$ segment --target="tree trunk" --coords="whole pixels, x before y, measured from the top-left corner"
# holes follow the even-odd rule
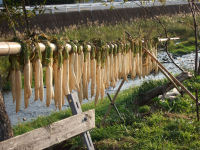
[[[175,87],[174,86],[171,82],[169,83],[168,83],[164,85],[154,88],[138,96],[138,97],[135,102],[137,103],[135,104],[141,105],[139,106],[144,105],[151,103],[153,98],[165,93]],[[176,77],[180,82],[182,82],[187,79],[192,77],[188,72],[184,72],[180,74]]]
[[[0,90],[0,141],[2,141],[10,138],[13,137],[13,133],[10,121],[6,111],[4,103],[3,96]]]

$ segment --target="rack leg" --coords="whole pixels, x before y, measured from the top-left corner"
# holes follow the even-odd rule
[[[120,85],[118,89],[117,90],[116,94],[115,94],[113,99],[112,102],[113,103],[114,103],[122,87],[125,82],[124,78]],[[103,121],[102,119],[101,125],[104,126],[105,122],[106,119],[110,112],[111,111],[112,105],[109,105],[109,106],[105,115],[104,116]]]

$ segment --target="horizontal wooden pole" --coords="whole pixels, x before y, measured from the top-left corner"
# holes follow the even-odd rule
[[[0,150],[26,150],[24,149],[33,150],[38,150],[46,148],[56,144],[87,131],[95,127],[95,111],[94,109],[86,112],[80,113],[82,114],[75,115],[60,121],[51,124],[51,125],[37,129],[34,130],[29,132],[22,135],[17,136],[2,142],[0,142]]]
[[[15,42],[0,42],[0,55],[9,55],[16,54],[20,53],[21,49],[21,45],[19,43]],[[40,48],[42,52],[45,50],[45,45],[41,43],[39,43]],[[53,50],[56,50],[56,45],[52,43],[50,44],[52,45],[50,45]],[[71,46],[70,44],[66,44],[66,48],[68,49],[69,52],[71,50]],[[169,40],[166,38],[159,38],[160,43],[161,42]],[[181,38],[176,37],[174,38],[170,38],[170,40],[176,40]],[[88,47],[89,52],[91,50],[91,46],[90,45],[87,45]]]

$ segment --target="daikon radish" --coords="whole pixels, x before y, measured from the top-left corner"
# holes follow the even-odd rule
[[[30,83],[30,60],[27,60],[27,61],[24,67],[24,94],[25,108],[27,108],[29,103],[29,99],[31,95],[32,91]]]
[[[110,45],[112,50],[111,49],[110,58],[110,72],[111,82],[111,86],[114,87],[115,87],[115,83],[116,85],[115,80],[115,79],[114,75],[115,71],[114,59],[113,55],[114,45],[112,44]]]
[[[41,62],[40,59],[37,59],[35,62],[34,67],[35,69],[34,70],[35,84],[35,101],[39,99],[39,95],[40,81],[40,66]]]
[[[54,85],[54,90],[55,88],[54,93],[54,98],[55,106],[57,109],[58,103],[58,92],[56,91],[60,90],[58,88],[58,74],[57,76],[58,72],[57,73],[58,69],[58,62],[56,61],[54,61],[53,66],[53,71]]]
[[[66,95],[70,94],[69,83],[69,59],[64,59],[63,66],[63,89],[64,95]]]
[[[16,72],[14,68],[12,71],[11,69],[11,74],[10,78],[11,80],[11,86],[13,101],[14,104],[16,100],[16,84],[15,86],[16,83],[15,78],[15,74]]]
[[[78,85],[78,80],[79,66],[79,56],[78,55],[80,54],[76,53],[75,54],[74,67],[74,72],[76,77],[77,83]]]
[[[30,64],[30,85],[32,88],[32,84],[33,74],[33,67],[31,61]],[[32,95],[29,95],[29,99],[30,97]]]
[[[78,79],[78,83],[82,82],[81,81],[82,76],[83,72],[84,56],[84,54],[82,51],[79,55],[79,70]]]
[[[62,94],[63,89],[62,91],[62,86],[63,72],[63,66],[59,67],[58,66],[57,75],[57,89],[58,87],[57,93],[57,95],[58,107],[60,111],[62,108],[62,100],[63,92]]]
[[[71,49],[71,45],[69,45],[64,49],[63,54],[64,59],[63,64],[63,92],[66,97],[69,93],[70,95],[69,80],[69,52]]]
[[[40,101],[43,101],[44,94],[44,90],[43,79],[43,68],[41,62],[40,64],[40,82],[39,95]]]
[[[78,95],[80,103],[82,103],[83,99],[83,82],[82,77],[79,84]]]
[[[101,88],[100,90],[101,86],[101,69],[100,64],[97,64],[96,77],[96,89],[95,102],[95,107],[97,105],[100,94]]]
[[[70,80],[69,78],[70,92],[73,90],[71,89],[76,90],[80,87],[79,86],[77,82],[76,76],[74,70],[75,57],[75,53],[74,52],[70,54],[69,65],[69,70],[70,68],[69,74]]]
[[[88,93],[87,84],[87,60],[84,60],[83,69],[83,98],[87,98],[87,91]]]
[[[52,89],[53,91],[52,84],[52,69],[50,65],[49,64],[46,68],[46,106],[49,107],[51,103],[52,95]]]
[[[105,87],[108,88],[109,88],[110,84],[110,57],[108,54],[106,64],[106,75],[107,75],[106,79],[106,83]]]
[[[95,94],[96,80],[96,67],[95,52],[95,47],[93,46],[91,50],[91,96],[92,98]]]
[[[100,89],[101,87],[100,91],[101,89],[100,93],[101,91],[101,100],[103,100],[105,94],[105,90],[104,77],[105,70],[105,66],[102,66],[101,69],[101,78],[100,79],[101,85]]]
[[[54,99],[53,92],[54,92],[53,87],[53,67],[52,69],[53,61],[53,51],[50,46],[50,42],[46,41],[45,46],[46,47],[45,52],[45,57],[46,71],[46,75],[45,73],[46,79],[46,106],[49,107],[51,103],[51,100]]]
[[[21,74],[20,70],[16,70],[15,75],[15,79],[16,85],[15,83],[16,97],[16,113],[20,110],[21,100],[21,89],[22,87]]]

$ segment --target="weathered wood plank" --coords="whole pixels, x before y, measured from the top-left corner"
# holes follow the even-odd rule
[[[89,110],[89,111],[78,114],[65,119],[54,123],[46,127],[43,127],[15,137],[2,142],[0,142],[0,150],[37,150],[46,148],[63,141],[79,134],[89,130],[95,127],[95,110]]]

